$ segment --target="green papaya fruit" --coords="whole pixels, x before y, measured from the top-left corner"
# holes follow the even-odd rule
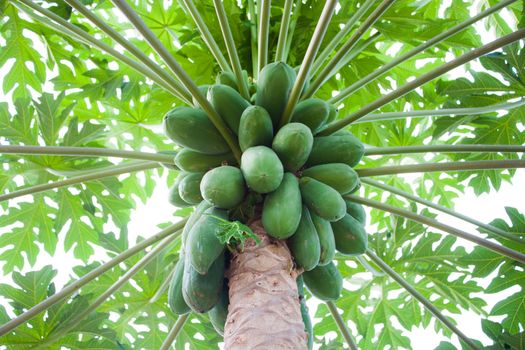
[[[320,164],[303,170],[302,175],[312,178],[329,186],[336,190],[341,194],[345,194],[351,191],[356,185],[359,178],[357,172],[348,165],[343,163],[331,163],[329,164]]]
[[[200,190],[200,183],[205,173],[188,173],[181,181],[179,185],[179,194],[182,199],[186,202],[192,205],[200,203],[203,199]]]
[[[317,267],[310,271],[305,272],[303,275],[304,282],[306,286],[313,295],[319,299],[325,301],[334,301],[338,299],[342,291],[342,286],[343,284],[342,277],[337,268],[332,261],[326,265]]]
[[[320,257],[320,245],[319,238],[309,212],[307,208],[303,205],[301,217],[298,227],[294,234],[288,239],[287,244],[297,265],[301,267],[306,271],[312,270],[314,268],[318,265]]]
[[[218,302],[208,313],[209,319],[217,333],[224,336],[224,330],[226,322],[228,312],[229,300],[229,291],[228,286],[226,281],[224,281],[223,286],[220,297]]]
[[[271,146],[273,137],[273,128],[272,121],[267,111],[263,108],[259,106],[251,106],[245,109],[241,117],[238,133],[239,144],[241,149],[243,152],[250,147],[262,145],[265,146]]]
[[[328,104],[329,106],[329,114],[326,122],[327,124],[332,122],[336,120],[338,116],[338,109],[334,106],[332,104]]]
[[[320,164],[335,163],[344,163],[352,167],[356,166],[361,159],[364,153],[364,146],[357,138],[349,133],[341,134],[319,137],[315,137],[314,140],[312,150],[306,164],[309,167]]]
[[[181,256],[176,264],[174,273],[171,280],[168,292],[168,302],[169,306],[173,313],[178,315],[182,315],[187,313],[191,311],[190,307],[185,303],[182,293],[182,282],[184,271],[184,258],[185,257]]]
[[[223,209],[232,209],[241,203],[246,193],[245,182],[241,171],[239,168],[231,166],[221,166],[207,172],[204,176],[200,184],[201,193],[204,199],[216,207]]]
[[[256,146],[247,149],[242,155],[241,160],[241,169],[248,187],[254,191],[260,193],[267,193],[276,190],[279,186],[283,178],[284,171],[283,166],[276,153],[271,149],[265,146]]]
[[[182,208],[187,207],[192,205],[182,199],[179,193],[179,188],[180,184],[183,179],[187,174],[185,173],[179,173],[179,174],[175,180],[174,184],[172,186],[169,190],[168,195],[168,199],[169,203],[177,207]]]
[[[330,222],[314,214],[311,214],[311,218],[316,230],[318,237],[320,245],[320,254],[319,265],[325,265],[334,259],[335,255],[335,239],[332,228]]]
[[[342,218],[346,213],[346,205],[343,198],[341,196],[336,190],[325,184],[309,177],[303,177],[300,181],[301,196],[304,202],[311,211],[322,218],[329,221],[336,221]]]
[[[223,165],[236,164],[235,156],[230,152],[224,154],[216,155],[211,155],[198,152],[185,148],[180,151],[175,157],[175,164],[182,170],[188,172],[205,172],[216,167]]]
[[[220,254],[210,267],[207,274],[202,275],[197,272],[189,260],[189,254],[185,258],[182,291],[183,297],[188,306],[195,312],[200,313],[204,313],[209,311],[218,303],[223,284],[225,269],[225,258],[224,254]]]
[[[208,90],[210,86],[211,85],[204,84],[206,85],[200,85],[198,88],[201,94],[205,97],[207,96]],[[195,98],[196,97],[192,97],[192,101],[193,105],[197,108],[200,108],[200,106],[198,102]]]
[[[218,238],[218,234],[222,232],[221,221],[215,217],[227,220],[228,216],[227,211],[214,208],[210,208],[205,211],[197,222],[193,226],[188,235],[186,240],[185,253],[188,257],[187,261],[189,261],[195,270],[202,275],[206,274],[213,263],[225,250],[225,245]]]
[[[174,161],[173,162],[167,163],[161,163],[161,166],[168,169],[175,170],[179,170],[178,166],[176,165]],[[162,154],[172,155],[174,158],[178,153],[178,152],[173,150],[163,150],[165,151],[160,151],[157,153]]]
[[[188,220],[185,225],[182,234],[182,241],[183,249],[180,251],[183,251],[186,244],[187,238],[189,234],[189,233],[195,224],[201,217],[203,213],[207,210],[213,206],[206,201],[204,200],[196,206],[194,210],[189,217]]]
[[[292,114],[291,120],[294,122],[301,123],[305,125],[310,128],[313,135],[326,123],[329,115],[329,104],[323,100],[318,98],[309,98],[298,103],[295,108]]]
[[[282,127],[276,134],[272,144],[272,148],[279,157],[286,171],[295,172],[301,168],[309,157],[313,142],[313,136],[309,128],[303,124],[299,123],[289,123]]]
[[[300,302],[301,314],[304,326],[304,329],[307,335],[307,344],[308,350],[312,350],[313,348],[314,337],[313,334],[313,327],[308,308],[306,302],[304,291],[304,285],[303,278],[300,274],[297,278],[298,295]]]
[[[366,213],[362,205],[347,199],[345,199],[346,204],[347,208],[347,213],[349,214],[363,225],[366,225]]]
[[[208,118],[205,112],[197,108],[183,107],[174,108],[166,114],[163,120],[163,127],[166,135],[178,145],[206,154],[224,154],[230,150],[229,146],[219,132]]]
[[[243,98],[236,90],[226,85],[213,85],[208,90],[207,98],[210,102],[217,112],[235,134],[238,133],[241,116],[245,109],[249,107],[250,103]]]
[[[282,182],[276,190],[266,196],[263,206],[262,219],[263,226],[269,236],[279,239],[285,239],[293,235],[297,229],[301,218],[302,208],[301,195],[297,178],[292,173],[285,173]]]
[[[359,178],[358,177],[357,182],[355,186],[348,194],[352,194],[358,191],[361,187],[361,182]]]
[[[256,105],[260,106],[266,109],[271,117],[274,128],[278,125],[289,98],[289,96],[295,82],[296,74],[293,68],[283,62],[275,62],[266,65],[259,74],[257,85]]]
[[[354,256],[364,254],[366,251],[368,243],[367,235],[364,226],[356,219],[347,213],[341,220],[331,223],[336,244],[336,249],[343,254]]]
[[[236,91],[240,91],[238,86],[236,77],[234,73],[230,71],[223,71],[218,74],[216,78],[216,84],[219,84],[228,86],[236,90]]]

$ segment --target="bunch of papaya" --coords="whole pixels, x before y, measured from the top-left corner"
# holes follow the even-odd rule
[[[163,121],[165,133],[178,146],[173,164],[180,172],[169,192],[169,202],[178,208],[196,206],[183,230],[181,254],[174,271],[168,295],[169,304],[174,313],[208,312],[210,320],[219,333],[223,333],[228,307],[228,282],[224,274],[232,244],[222,239],[225,228],[239,220],[238,212],[257,213],[268,236],[276,240],[285,240],[300,271],[304,271],[299,285],[302,294],[303,283],[313,295],[322,300],[336,300],[342,291],[342,278],[334,261],[336,252],[347,255],[359,255],[366,251],[368,242],[365,227],[366,216],[362,206],[343,197],[360,189],[359,176],[353,168],[359,163],[364,152],[363,144],[347,130],[324,136],[317,135],[323,128],[337,118],[337,108],[318,98],[307,98],[298,103],[291,115],[290,122],[280,127],[280,121],[296,79],[296,71],[282,61],[265,65],[256,83],[251,83],[244,71],[244,78],[251,95],[250,100],[243,97],[235,75],[230,72],[223,72],[217,77],[216,84],[200,86],[199,91],[204,95],[237,140],[242,156],[237,161],[221,134],[195,100],[193,106],[177,107],[167,113]],[[301,303],[306,329],[311,329],[304,299]],[[243,217],[240,223],[244,224],[255,217]],[[259,209],[250,211],[244,210],[250,205]]]

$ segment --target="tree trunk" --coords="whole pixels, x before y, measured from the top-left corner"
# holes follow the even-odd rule
[[[262,241],[257,247],[252,240],[248,240],[244,251],[235,253],[232,259],[228,274],[229,280],[229,292],[230,302],[224,336],[226,350],[259,350],[266,349],[307,350],[307,336],[305,332],[300,310],[300,304],[296,282],[297,273],[295,269],[289,249],[283,241],[273,240],[267,236],[260,221],[258,220],[250,225],[254,233],[260,237]]]

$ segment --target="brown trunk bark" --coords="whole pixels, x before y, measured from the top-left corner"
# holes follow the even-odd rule
[[[235,253],[228,273],[229,281],[229,292],[230,302],[224,336],[226,350],[259,350],[266,349],[307,350],[307,336],[305,332],[300,310],[300,305],[296,282],[297,273],[294,268],[292,258],[289,250],[284,242],[271,239],[267,236],[260,221],[255,221],[250,226],[255,234],[261,238],[262,242],[256,246],[254,242],[249,240],[246,245],[244,252]]]

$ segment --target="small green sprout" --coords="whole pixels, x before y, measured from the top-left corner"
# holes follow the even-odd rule
[[[257,245],[261,243],[261,239],[247,226],[238,221],[229,221],[221,218],[214,215],[209,215],[219,221],[221,230],[217,235],[217,237],[223,244],[227,244],[229,247],[234,248],[240,244],[241,251],[244,251],[245,243],[247,239],[251,238],[255,241]]]

